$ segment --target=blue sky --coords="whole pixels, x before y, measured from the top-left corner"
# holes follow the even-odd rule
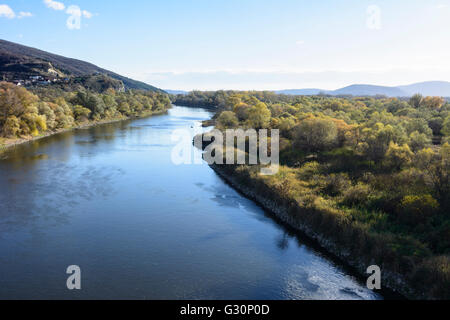
[[[367,83],[383,85],[396,85],[429,80],[450,80],[450,0],[392,0],[388,1],[342,0],[305,1],[301,0],[145,0],[110,1],[102,0],[0,0],[0,38],[39,48],[51,52],[88,61],[103,67],[166,89],[277,89],[319,87],[325,89],[333,89],[354,83]]]

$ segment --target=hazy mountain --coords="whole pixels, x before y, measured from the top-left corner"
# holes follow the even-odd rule
[[[312,88],[310,89],[291,89],[276,91],[277,94],[296,95],[317,95],[322,92],[326,92],[324,90]]]
[[[425,96],[441,96],[450,97],[450,82],[440,81],[430,81],[428,82],[424,82],[403,86],[397,87],[404,91],[409,95],[412,95],[416,93],[420,93]]]
[[[61,77],[83,76],[95,74],[102,74],[123,82],[125,88],[156,91],[163,91],[155,87],[142,82],[131,79],[101,68],[93,64],[79,60],[65,57],[22,45],[3,40],[0,40],[0,80],[12,80],[27,79],[31,76],[42,76],[57,75]]]
[[[417,83],[409,85],[394,87],[370,85],[358,84],[352,85],[336,90],[332,91],[317,89],[298,89],[282,90],[276,91],[276,93],[296,95],[316,95],[320,93],[323,93],[331,95],[342,95],[365,96],[385,95],[391,97],[407,97],[419,93],[425,96],[437,96],[450,97],[450,82],[440,81],[431,81],[427,82]]]
[[[394,97],[407,96],[408,94],[400,89],[396,87],[390,87],[370,85],[361,85],[355,84],[357,85],[351,85],[331,92],[332,95],[356,95],[365,96],[384,95]]]
[[[188,91],[179,90],[175,90],[165,89],[163,90],[169,94],[177,95],[180,94],[185,95],[189,93]]]

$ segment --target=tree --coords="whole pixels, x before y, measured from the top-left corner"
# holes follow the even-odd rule
[[[318,151],[326,149],[336,145],[337,142],[338,132],[335,122],[331,119],[323,118],[312,117],[303,120],[293,129],[294,131],[293,135],[295,144],[301,148],[305,148],[311,151]]]
[[[21,132],[25,134],[30,134],[33,136],[37,136],[41,130],[41,132],[47,130],[46,121],[44,116],[38,114],[38,108],[34,105],[26,107],[24,113],[21,117]]]
[[[73,111],[76,121],[79,122],[87,121],[91,112],[92,111],[80,105],[76,105],[73,107]]]
[[[414,195],[406,196],[402,199],[401,204],[399,219],[404,223],[414,226],[422,223],[426,223],[429,218],[436,212],[439,207],[439,204],[431,195],[427,194],[425,195]]]
[[[417,108],[419,108],[420,107],[423,100],[423,96],[420,94],[415,94],[410,98],[409,103],[412,107]]]
[[[52,130],[53,129],[57,126],[56,116],[52,108],[51,109],[47,102],[41,102],[38,104],[38,108],[39,114],[40,114],[44,115],[46,119],[46,122],[48,129]]]
[[[424,108],[433,109],[437,109],[441,108],[445,101],[442,97],[426,97],[422,100],[421,105],[422,106],[426,107]]]
[[[3,127],[3,131],[2,132],[4,136],[9,137],[18,137],[20,133],[21,129],[20,128],[20,123],[18,118],[14,116],[9,116],[11,117],[8,117]]]
[[[19,119],[25,113],[27,108],[38,101],[38,97],[34,95],[29,92],[24,88],[16,86],[14,84],[6,82],[0,82],[0,128],[9,117],[10,116],[15,116]]]
[[[261,102],[259,102],[249,110],[249,116],[247,122],[247,126],[250,128],[257,129],[266,128],[269,126],[271,117],[271,113],[266,104]]]
[[[217,123],[218,127],[223,128],[233,128],[238,126],[239,122],[239,121],[234,112],[230,111],[225,111],[221,113],[217,120]]]
[[[431,144],[431,138],[425,134],[424,133],[420,133],[417,131],[413,131],[410,136],[410,140],[409,144],[414,152],[423,149]]]
[[[450,116],[449,116],[444,120],[441,131],[442,135],[446,136],[450,136]]]
[[[433,133],[431,128],[429,127],[428,122],[424,119],[420,118],[416,118],[414,119],[408,119],[404,125],[406,129],[407,134],[409,135],[414,132],[416,131],[419,133],[421,133],[431,137]]]
[[[390,125],[385,126],[381,123],[377,123],[373,128],[366,128],[362,130],[363,142],[359,145],[363,153],[371,160],[377,161],[383,159],[389,147],[390,142],[396,142],[395,133],[394,128]]]
[[[394,169],[398,170],[405,166],[410,164],[414,155],[410,149],[408,145],[404,144],[402,147],[393,142],[391,142],[387,151],[385,159],[388,166]]]

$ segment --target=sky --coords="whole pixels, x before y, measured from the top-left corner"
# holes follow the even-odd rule
[[[330,90],[357,83],[395,86],[430,80],[450,81],[450,0],[234,0],[57,0],[0,0],[0,38],[65,56],[84,60],[126,76],[166,89],[189,90],[216,90],[220,89],[267,90],[317,88]]]

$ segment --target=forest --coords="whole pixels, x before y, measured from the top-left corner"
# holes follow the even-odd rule
[[[102,122],[150,115],[163,112],[170,108],[171,104],[167,94],[151,91],[141,91],[135,90],[121,91],[105,86],[105,82],[91,81],[89,86],[79,86],[74,90],[69,90],[56,85],[37,87],[29,89],[7,82],[0,82],[0,146],[5,140],[13,141],[19,139],[27,139],[49,133],[56,132],[65,129]]]
[[[450,104],[441,97],[424,97],[418,94],[408,99],[373,97],[291,96],[264,92],[195,92],[171,97],[176,104],[216,107],[215,123],[216,129],[241,128],[271,128],[280,130],[280,153],[281,169],[273,176],[260,176],[258,166],[245,165],[223,166],[222,170],[265,197],[274,200],[294,217],[348,251],[366,265],[377,264],[395,274],[399,274],[405,283],[412,296],[450,298]]]

